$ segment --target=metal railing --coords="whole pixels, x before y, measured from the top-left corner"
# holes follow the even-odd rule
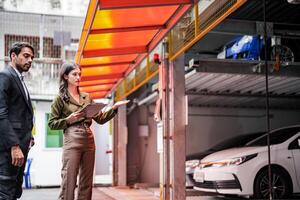
[[[215,0],[208,5],[204,10],[199,11],[200,7],[201,0],[199,2],[199,3],[194,5],[194,9],[192,9],[183,17],[180,20],[176,25],[171,31],[169,35],[170,46],[169,51],[170,55],[170,59],[173,60],[178,56],[183,53],[187,50],[206,34],[216,26],[230,14],[246,2],[248,0]]]
[[[118,87],[116,91],[116,95],[115,96],[116,100],[120,100],[124,98],[138,89],[147,82],[158,74],[158,64],[157,64],[152,61],[148,61],[144,66],[140,64],[136,69],[132,71],[130,75],[125,79],[122,82]]]
[[[207,33],[217,25],[229,15],[246,2],[248,0],[215,0],[204,6],[206,8],[202,9],[202,3],[205,2],[201,0],[193,6],[179,21],[176,25],[170,32],[168,36],[169,42],[169,56],[170,60],[174,60],[178,56],[183,53],[187,50]],[[155,77],[158,73],[158,65],[150,61],[148,54],[147,60],[147,64],[142,65],[140,64],[136,69],[132,71],[130,75],[121,82],[117,88],[115,97],[117,101],[124,98],[135,91],[140,87],[148,82],[151,78]],[[152,51],[150,55],[154,52],[156,51]]]

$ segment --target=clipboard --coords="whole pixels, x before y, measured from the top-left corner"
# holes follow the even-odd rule
[[[81,112],[85,113],[85,117],[90,118],[91,118],[100,112],[106,105],[107,104],[99,103],[91,103],[82,108],[79,112]]]

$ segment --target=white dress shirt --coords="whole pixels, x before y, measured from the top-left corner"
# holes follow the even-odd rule
[[[16,72],[18,75],[19,79],[20,79],[23,86],[23,90],[24,89],[27,100],[29,99],[29,95],[28,92],[26,85],[24,81],[24,77],[14,66],[13,68]]]

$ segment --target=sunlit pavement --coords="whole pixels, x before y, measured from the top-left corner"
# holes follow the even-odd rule
[[[126,188],[104,187],[93,187],[93,193],[92,200],[159,200],[159,188],[143,189],[132,189]],[[57,200],[58,198],[59,188],[44,188],[40,189],[25,189],[21,200]],[[197,191],[191,189],[186,191],[187,196],[186,200],[245,200],[245,198],[240,198],[232,196],[230,197],[224,197],[220,195],[209,193],[205,193]],[[294,196],[289,199],[300,199],[300,196]]]
[[[93,190],[93,195],[92,199],[95,200],[159,200],[159,188],[153,188],[145,190],[146,189],[135,189],[123,188],[123,189],[112,187],[95,187]],[[44,188],[40,189],[25,189],[21,200],[56,200],[59,192],[59,188]],[[228,198],[212,196],[207,195],[197,191],[192,190],[188,190],[187,193],[188,197],[185,199],[190,200],[228,200]]]
[[[58,200],[59,188],[44,188],[42,189],[25,189],[21,198],[21,200]],[[93,192],[92,200],[116,200],[106,195],[102,192],[96,188],[95,189],[94,187]]]
[[[57,199],[59,190],[58,188],[48,188],[46,189],[25,189],[23,190],[23,194],[21,198],[21,200],[39,200],[37,199],[44,200],[53,200]]]
[[[93,189],[93,193],[92,200],[159,200],[159,197],[155,197],[153,193],[149,191],[140,189],[119,189],[111,187],[96,187]],[[23,195],[21,199],[22,200],[54,200],[58,199],[59,188],[45,188],[41,189],[24,189]]]

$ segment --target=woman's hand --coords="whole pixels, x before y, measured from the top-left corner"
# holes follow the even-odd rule
[[[72,124],[76,122],[81,118],[85,116],[85,113],[83,112],[75,112],[71,114],[66,118],[67,124]]]
[[[122,100],[124,101],[119,101],[115,103],[112,107],[113,110],[119,109],[117,108],[119,107],[126,104],[130,102],[130,100]]]

